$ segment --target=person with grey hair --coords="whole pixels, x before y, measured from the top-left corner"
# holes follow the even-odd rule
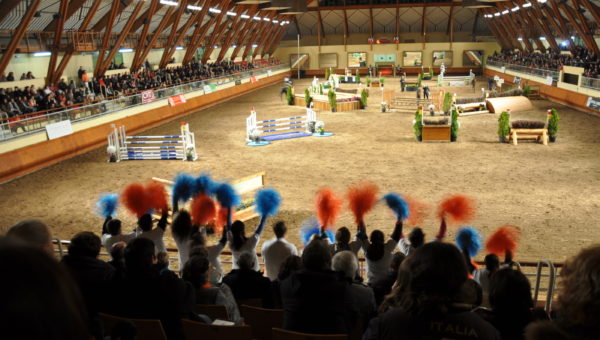
[[[52,241],[52,235],[46,224],[42,221],[37,219],[28,219],[19,222],[10,227],[6,234],[7,239],[16,240],[41,250],[52,256],[54,251]]]
[[[373,317],[376,311],[375,299],[373,290],[369,287],[355,281],[354,279],[358,270],[358,258],[350,251],[341,251],[334,255],[332,259],[332,270],[342,273],[344,277],[350,284],[350,292],[355,310],[359,311],[359,318],[364,323],[361,325],[366,325],[372,316]]]
[[[238,269],[234,269],[223,278],[222,282],[229,286],[236,300],[261,299],[264,307],[271,308],[272,306],[271,281],[267,278],[263,276],[261,272],[254,270],[255,264],[255,254],[248,252],[242,252],[239,256],[237,260]]]

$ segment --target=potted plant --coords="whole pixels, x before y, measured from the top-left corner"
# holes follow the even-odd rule
[[[431,72],[432,74],[431,66],[428,73],[425,73],[423,69],[422,69],[421,73],[423,81],[424,80],[431,80],[432,78]]]
[[[558,113],[556,109],[550,109],[552,110],[548,110],[548,129],[549,141],[551,142],[555,142],[557,137],[557,135],[559,128],[559,121],[560,119]]]
[[[367,88],[368,86],[369,88],[371,84],[371,80],[370,77],[367,76],[366,81]]]
[[[388,106],[387,102],[381,102],[381,112],[384,113],[387,111],[387,104]]]
[[[380,86],[383,87],[384,87],[385,79],[384,77],[380,77],[379,82],[380,80]]]
[[[292,87],[289,87],[287,88],[286,97],[288,105],[293,105],[294,103],[294,96],[293,92],[294,92]]]
[[[429,70],[429,75],[430,79],[433,79],[434,75],[434,72],[432,67],[430,67]]]
[[[357,68],[356,73],[356,83],[360,83],[359,84],[361,83],[361,78],[359,70]]]
[[[316,128],[316,133],[317,131],[320,135],[324,135],[325,132],[324,127],[324,122],[322,121],[317,121],[315,126]]]
[[[498,130],[499,142],[504,143],[508,142],[508,138],[510,131],[510,117],[508,112],[504,111],[500,114],[500,116],[498,120]]]
[[[368,95],[367,91],[364,87],[361,92],[360,103],[363,110],[367,108],[367,105]]]
[[[421,87],[422,85],[422,75],[420,74],[418,75],[417,84],[417,88]]]
[[[336,112],[337,103],[336,96],[335,92],[330,87],[330,90],[328,92],[328,100],[331,107],[331,111],[334,112]]]
[[[330,72],[329,68],[326,68],[324,74],[325,81],[327,81],[328,80],[330,76]]]
[[[531,87],[528,85],[524,85],[522,91],[523,89],[523,96],[528,97],[531,95]]]
[[[421,109],[418,109],[415,114],[415,117],[413,121],[413,130],[417,141],[422,141],[422,131],[423,127],[422,120],[422,113]]]
[[[451,142],[456,142],[457,140],[460,125],[458,121],[458,117],[459,117],[457,108],[455,107],[452,108],[451,125]]]
[[[452,106],[453,97],[451,93],[447,92],[446,92],[444,97],[443,108],[444,115],[449,115],[449,112]]]
[[[319,84],[319,94],[323,95],[323,85],[321,84]]]
[[[249,131],[249,136],[248,136],[251,141],[257,143],[261,141],[261,136],[262,132],[260,129],[256,129],[256,128]]]
[[[117,162],[116,147],[111,145],[107,147],[107,153],[109,157],[109,162]]]
[[[306,88],[304,92],[305,92],[305,103],[307,108],[310,108],[310,105],[313,99],[312,98],[310,94],[310,92],[308,88]]]

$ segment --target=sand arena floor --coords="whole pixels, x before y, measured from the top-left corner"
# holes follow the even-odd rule
[[[417,143],[412,132],[413,113],[380,113],[381,91],[373,89],[368,110],[353,112],[318,112],[318,117],[335,136],[330,138],[305,138],[277,141],[266,147],[254,148],[244,146],[245,120],[251,106],[255,107],[259,120],[302,114],[305,108],[284,105],[279,96],[280,85],[275,85],[147,131],[143,135],[172,134],[178,131],[180,120],[188,121],[196,136],[200,159],[196,162],[168,161],[129,161],[107,164],[104,147],[44,169],[0,186],[0,228],[5,228],[22,219],[32,217],[44,219],[59,238],[68,239],[78,231],[90,230],[100,234],[102,219],[93,213],[95,202],[102,192],[118,192],[131,181],[145,181],[154,176],[171,179],[179,172],[201,173],[208,170],[216,179],[232,179],[263,171],[267,171],[267,183],[280,191],[284,201],[277,219],[285,220],[290,230],[288,238],[300,245],[298,225],[313,213],[313,199],[316,188],[326,185],[343,194],[349,184],[367,179],[379,185],[382,193],[393,191],[408,194],[435,205],[448,193],[466,193],[478,201],[478,216],[470,223],[487,236],[498,226],[507,223],[522,227],[523,239],[516,258],[523,260],[546,258],[559,261],[600,240],[600,133],[600,119],[545,100],[534,101],[535,111],[514,113],[514,119],[545,119],[546,109],[554,107],[559,110],[561,121],[558,141],[548,146],[526,142],[517,146],[497,143],[497,114],[462,117],[459,141],[455,143]],[[368,228],[391,232],[394,222],[392,215],[382,204],[367,216]],[[432,217],[423,225],[429,239],[436,232],[439,222]],[[337,225],[353,227],[351,214],[344,209]],[[134,220],[122,209],[119,216],[125,221],[125,230],[133,228]],[[460,95],[473,96],[470,89],[453,87]],[[296,91],[302,91],[311,80],[301,80],[296,85]],[[399,87],[398,80],[388,79],[386,87]],[[270,223],[262,239],[272,237]],[[248,229],[253,229],[257,221],[249,221]],[[451,228],[448,239],[453,239],[455,228]]]

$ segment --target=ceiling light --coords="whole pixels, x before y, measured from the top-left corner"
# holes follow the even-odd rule
[[[213,47],[214,49],[218,48],[218,45],[214,45]]]
[[[527,8],[532,6],[532,4],[530,3],[526,3],[522,5],[523,8]]]
[[[122,48],[124,49],[119,49],[118,52],[123,53],[128,53],[133,52],[133,49],[129,48]]]
[[[209,10],[208,11],[212,13],[221,13],[221,10],[214,8],[209,8]]]
[[[227,11],[226,14],[230,16],[237,16],[237,13],[231,11]]]
[[[538,2],[543,4],[547,2],[547,0],[537,0]]]
[[[176,50],[182,50],[185,49],[181,46],[178,46],[177,45]]]
[[[279,21],[275,19],[271,21],[276,24],[280,22]]]
[[[160,0],[160,4],[171,6],[176,6],[179,4],[175,1],[167,0]]]
[[[235,44],[234,44],[230,47],[235,48],[238,46]]]
[[[561,42],[562,47],[563,46],[567,46],[569,43],[569,41],[567,40],[565,40]]]
[[[523,41],[523,38],[521,37],[516,38],[519,40],[517,41]]]
[[[575,36],[571,36],[571,40],[575,40]]]
[[[505,10],[500,13],[504,15],[509,13],[509,10]]]
[[[37,52],[33,53],[34,58],[35,57],[38,57],[51,56],[52,53],[48,51],[43,51],[45,52]]]
[[[255,48],[259,45],[256,44],[252,44],[252,47]]]
[[[243,14],[239,16],[243,19],[247,19],[251,17],[250,16],[245,14]]]
[[[499,12],[498,12],[493,15],[497,17],[501,15],[501,13]]]
[[[539,39],[542,40],[546,40],[546,37],[544,36],[540,36]]]
[[[195,10],[199,11],[203,8],[202,7],[193,5],[188,5],[187,8],[191,10]]]
[[[517,6],[513,8],[512,7],[511,11],[514,12],[518,11],[520,8],[521,7]]]
[[[264,21],[270,22],[270,19],[266,17],[264,17],[263,20]]]
[[[259,21],[263,18],[256,16],[255,16],[251,19]]]

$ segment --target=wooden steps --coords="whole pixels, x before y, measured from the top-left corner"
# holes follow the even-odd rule
[[[510,128],[510,134],[509,141],[512,140],[514,145],[518,145],[518,140],[534,140],[538,142],[542,142],[543,145],[548,145],[548,136],[546,128],[540,129],[516,129]]]

